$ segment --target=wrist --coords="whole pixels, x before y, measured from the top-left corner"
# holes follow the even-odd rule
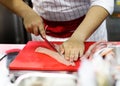
[[[81,42],[81,41],[84,42],[85,42],[87,38],[86,35],[82,34],[73,34],[71,37],[71,38]]]

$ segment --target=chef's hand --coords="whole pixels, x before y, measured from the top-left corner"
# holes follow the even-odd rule
[[[78,60],[78,57],[81,57],[83,55],[84,51],[84,42],[73,39],[75,38],[70,38],[70,39],[66,41],[61,45],[60,44],[60,48],[61,54],[64,54],[65,59],[70,61],[74,61]]]
[[[45,32],[43,21],[41,17],[35,13],[32,13],[27,15],[23,18],[25,29],[26,27],[27,32],[29,32],[35,34],[36,36],[40,35],[45,38],[46,35]]]

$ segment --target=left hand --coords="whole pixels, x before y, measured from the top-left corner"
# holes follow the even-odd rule
[[[70,38],[70,39],[66,41],[61,45],[60,46],[60,50],[61,54],[64,54],[65,59],[71,61],[71,62],[74,61],[78,60],[78,57],[81,57],[83,54],[85,49],[84,48],[84,42],[83,41],[79,41],[73,38]]]

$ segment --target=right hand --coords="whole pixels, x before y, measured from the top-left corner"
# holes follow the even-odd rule
[[[46,36],[43,22],[42,18],[37,14],[35,13],[31,13],[27,15],[23,18],[25,29],[26,27],[27,32],[29,32],[35,34],[36,36],[40,35],[45,38]]]

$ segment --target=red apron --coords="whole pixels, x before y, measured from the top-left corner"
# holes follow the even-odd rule
[[[86,16],[83,16],[79,18],[71,21],[61,21],[63,22],[59,21],[50,21],[43,19],[45,26],[46,27],[47,26],[46,30],[46,34],[50,36],[61,38],[63,38],[70,37],[72,34],[80,24],[84,18]]]

